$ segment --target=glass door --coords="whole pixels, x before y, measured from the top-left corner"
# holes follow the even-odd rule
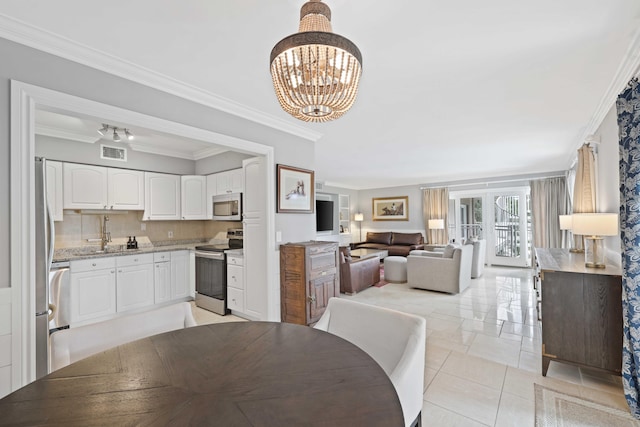
[[[527,192],[524,190],[489,193],[490,208],[487,238],[487,263],[494,265],[525,267],[530,264],[529,255],[528,238]]]

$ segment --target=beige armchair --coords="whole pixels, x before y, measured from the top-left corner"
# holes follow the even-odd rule
[[[473,251],[471,273],[471,278],[479,278],[483,274],[485,262],[486,254],[486,241],[482,239],[479,240],[469,241],[465,244],[473,246]]]
[[[443,252],[435,252],[416,250],[411,252],[407,258],[407,280],[410,287],[456,294],[463,291],[471,284],[471,273],[473,250],[473,245],[447,245]]]

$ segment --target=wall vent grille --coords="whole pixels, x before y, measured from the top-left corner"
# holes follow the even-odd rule
[[[315,190],[318,191],[323,191],[324,187],[324,182],[320,181],[315,181]]]
[[[115,147],[101,144],[101,159],[105,159],[121,161],[126,162],[127,160],[127,149],[123,148]]]

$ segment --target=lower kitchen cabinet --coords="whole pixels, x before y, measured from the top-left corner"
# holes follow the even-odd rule
[[[245,293],[243,256],[227,255],[227,307],[237,313],[244,313],[245,310],[244,305]]]
[[[160,262],[154,262],[154,277],[155,299],[156,304],[171,300],[171,261],[162,261]]]
[[[140,255],[135,255],[118,257],[116,261],[117,266],[116,289],[117,311],[120,312],[152,305],[154,304],[154,273],[153,254],[144,254]]]
[[[184,250],[182,251],[175,251],[171,252],[171,278],[170,282],[171,292],[171,299],[178,299],[195,296],[195,289],[192,285],[193,280],[191,272],[195,267],[191,268],[190,255],[190,251]]]
[[[70,288],[70,326],[77,326],[95,321],[102,318],[110,316],[116,313],[116,281],[115,260],[111,258],[112,266],[105,268],[96,268],[98,263],[88,263],[88,269],[85,269],[86,261],[79,261],[74,271],[74,262],[71,263]],[[92,268],[91,264],[96,264]]]

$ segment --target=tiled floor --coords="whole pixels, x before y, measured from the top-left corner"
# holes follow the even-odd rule
[[[536,317],[530,269],[487,267],[482,278],[473,280],[471,287],[458,296],[408,288],[407,284],[389,284],[379,288],[373,287],[348,298],[423,316],[427,321],[424,408],[423,406],[423,426],[534,426],[534,382],[565,392],[626,410],[620,377],[609,375],[564,364],[552,362],[546,378],[541,376],[541,332]],[[219,316],[194,307],[194,316],[199,324],[226,321],[243,320],[234,316]]]

